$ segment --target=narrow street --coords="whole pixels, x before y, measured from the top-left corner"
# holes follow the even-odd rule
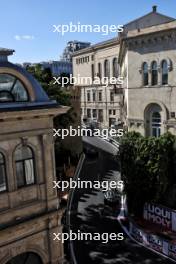
[[[119,263],[132,264],[130,263],[139,264],[153,264],[160,263],[164,264],[173,262],[156,254],[132,241],[124,234],[124,241],[114,241],[110,240],[106,244],[101,241],[81,241],[75,240],[70,243],[71,251],[71,263],[86,264],[112,264]],[[89,189],[75,189],[72,199],[70,217],[70,229],[74,232],[80,230],[85,233],[88,232],[97,233],[121,233],[123,232],[117,220],[117,216],[119,212],[119,208],[105,205],[104,200],[104,196],[101,190]],[[82,180],[89,180],[93,181],[98,180],[112,180],[119,175],[119,167],[118,163],[113,156],[104,152],[100,152],[98,157],[90,158],[90,156],[86,155],[79,178]]]

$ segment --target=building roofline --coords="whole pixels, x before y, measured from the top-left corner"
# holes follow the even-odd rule
[[[176,28],[176,20],[167,23],[167,26],[170,23],[170,27],[166,26],[165,27],[165,23],[163,24],[161,24],[156,26],[152,26],[147,28],[140,29],[142,30],[139,32],[136,30],[131,31],[130,33],[134,32],[133,33],[135,34],[132,34],[124,36],[121,38],[120,49],[121,50],[119,54],[120,54],[119,59],[119,63],[121,60],[122,54],[125,48],[125,42],[132,41],[135,39],[139,39],[145,37],[154,35],[158,34],[162,34],[169,31],[170,32],[175,32]]]
[[[94,44],[89,47],[82,49],[73,53],[72,57],[76,57],[75,56],[83,54],[89,52],[102,48],[117,44],[121,43],[120,42],[118,37],[117,37],[104,41]]]
[[[162,14],[158,12],[152,12],[154,11],[150,12],[142,16],[140,16],[140,17],[133,20],[132,20],[126,24],[124,24],[124,27],[127,26],[132,23],[136,22],[141,19],[146,17],[151,14],[155,13],[156,14],[164,17],[172,20],[173,22],[175,19],[175,18],[168,16]],[[169,22],[171,22],[170,20]],[[167,21],[166,23],[168,23]],[[158,23],[157,25],[159,25]]]
[[[141,29],[139,33],[137,30],[130,31],[130,34],[128,34],[120,39],[122,39],[122,41],[127,39],[131,39],[144,36],[149,35],[150,35],[163,32],[167,31],[174,30],[176,29],[176,20],[173,21],[161,24],[154,26],[149,27]],[[164,27],[165,24],[167,24],[167,27]],[[168,26],[170,22],[170,27],[168,27]]]

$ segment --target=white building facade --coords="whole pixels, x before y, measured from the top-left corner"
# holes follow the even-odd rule
[[[121,41],[119,61],[122,75],[126,76],[126,81],[123,86],[125,98],[123,107],[124,121],[129,131],[136,131],[145,136],[153,136],[157,137],[168,131],[176,135],[176,50],[176,21],[172,18],[170,18],[156,12],[156,7],[153,7],[153,11],[145,16],[126,25],[124,33],[121,37]]]
[[[110,82],[111,77],[118,77],[119,73],[118,60],[119,46],[119,42],[118,37],[92,46],[88,48],[81,50],[77,52],[73,55],[73,76],[77,78],[80,77],[77,84],[81,91],[81,115],[82,119],[88,119],[97,121],[101,127],[109,127],[119,121],[121,116],[121,106],[122,96],[121,91],[118,86]],[[80,78],[91,78],[92,82],[90,81],[84,81]],[[103,80],[104,77],[108,78],[108,82],[105,84]]]
[[[81,91],[81,105],[82,117],[94,118],[101,122],[102,126],[109,126],[119,120],[124,123],[124,128],[130,131],[136,131],[145,136],[159,136],[168,131],[176,135],[176,19],[164,15],[157,12],[157,7],[154,6],[152,12],[123,26],[124,30],[117,39],[114,39],[95,45],[76,53],[73,58],[73,73],[75,77],[78,73],[82,76],[92,76],[92,72],[99,74],[100,67],[102,75],[106,75],[105,64],[108,59],[110,76],[114,75],[114,68],[113,63],[117,58],[118,68],[118,76],[124,77],[122,86],[110,85],[106,88],[100,85],[80,85]]]

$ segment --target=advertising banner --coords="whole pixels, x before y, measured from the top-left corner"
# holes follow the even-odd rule
[[[176,244],[170,242],[165,240],[154,234],[146,234],[148,233],[144,231],[135,225],[134,223],[130,222],[130,226],[129,231],[131,236],[137,241],[145,246],[154,250],[171,258],[175,260],[176,260]]]
[[[169,208],[162,206],[149,203],[146,203],[144,206],[144,211],[143,216],[145,220],[150,221],[150,222],[161,226],[168,230],[176,231],[176,211],[173,210]]]

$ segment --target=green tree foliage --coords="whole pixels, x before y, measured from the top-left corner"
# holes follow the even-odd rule
[[[49,68],[43,69],[41,65],[37,64],[38,65],[27,67],[27,71],[33,75],[41,85],[43,89],[44,89],[51,100],[56,100],[60,105],[69,106],[70,110],[65,114],[55,117],[54,122],[54,126],[56,129],[61,128],[66,128],[69,126],[74,124],[76,116],[76,114],[71,106],[71,94],[68,88],[69,87],[60,87],[62,86],[58,84],[54,84],[55,80],[54,80],[50,69]],[[67,154],[65,158],[63,153],[68,154],[69,150],[64,149],[65,147],[63,140],[62,140],[57,137],[55,143],[55,149],[56,157],[60,157],[62,155],[64,161],[68,158]],[[62,73],[60,77],[62,78],[65,77],[69,77],[69,75],[67,74]],[[56,166],[58,165],[57,162],[58,159],[56,159]],[[62,81],[60,78],[60,83],[62,83]]]
[[[52,100],[56,100],[59,104],[69,106],[71,105],[70,100],[70,94],[67,90],[65,87],[65,89],[58,84],[54,84],[54,80],[50,69],[48,68],[43,69],[41,65],[39,64],[35,65],[37,66],[29,66],[27,67],[27,71],[30,73],[36,78],[48,95]],[[66,75],[62,74],[61,77],[68,77],[68,75]]]
[[[173,170],[174,172],[174,159],[175,155],[174,144],[176,140],[175,136],[174,136],[169,133],[165,134],[158,138],[152,137],[147,138],[142,136],[138,133],[133,132],[126,133],[122,139],[120,151],[121,152],[122,175],[124,182],[125,186],[125,190],[127,194],[127,198],[129,210],[131,214],[138,215],[142,215],[143,206],[145,202],[150,202],[165,203],[164,199],[167,189],[172,185],[175,180]]]
[[[58,84],[54,84],[55,80],[54,80],[50,69],[49,68],[43,69],[41,65],[37,64],[38,65],[27,67],[27,71],[33,75],[38,81],[46,92],[51,100],[56,100],[60,105],[69,106],[71,107],[71,100],[71,95],[67,87],[63,88]],[[72,108],[70,108],[70,109],[67,113],[57,117],[54,120],[54,124],[55,128],[65,128],[69,125],[73,123],[76,115]],[[60,77],[69,77],[69,75],[67,74],[62,73]]]

